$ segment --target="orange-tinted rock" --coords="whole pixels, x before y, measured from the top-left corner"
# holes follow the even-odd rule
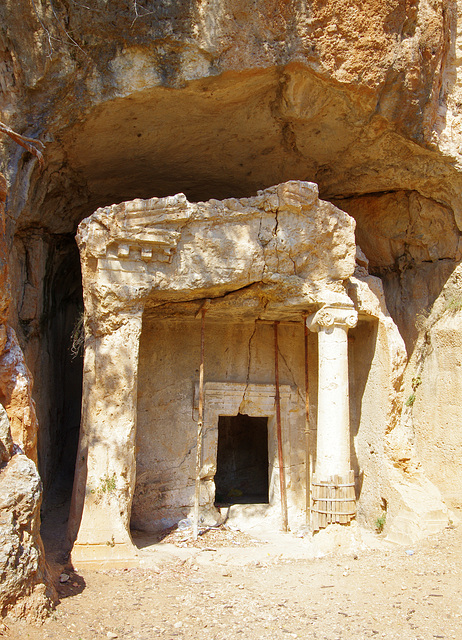
[[[0,323],[4,322],[7,318],[10,299],[10,293],[8,280],[7,263],[7,247],[5,229],[5,204],[7,193],[7,185],[5,177],[0,172]],[[0,332],[0,353],[2,346],[2,336]]]
[[[6,409],[10,420],[12,436],[15,443],[19,445],[26,455],[37,463],[37,431],[38,427],[35,409],[35,404],[32,398],[32,378],[27,367],[14,330],[8,326],[6,345],[0,356],[0,401]]]

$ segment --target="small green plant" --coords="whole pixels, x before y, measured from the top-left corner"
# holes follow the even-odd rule
[[[458,312],[462,310],[462,295],[461,293],[453,295],[450,299],[446,300],[445,310],[454,313]]]
[[[420,375],[417,376],[412,378],[411,384],[414,391],[422,384],[422,379]]]
[[[412,392],[405,402],[405,406],[410,407],[412,407],[415,401],[416,397],[416,391],[418,388],[422,383],[422,379],[420,375],[417,376],[412,378],[411,384],[412,388]]]
[[[100,483],[99,490],[102,493],[109,493],[116,490],[116,475],[115,473],[111,476],[107,475],[102,478]]]
[[[386,512],[383,512],[381,516],[380,516],[376,519],[375,524],[376,532],[380,534],[381,533],[382,533],[386,523]]]
[[[107,474],[101,478],[98,487],[89,489],[89,492],[94,495],[94,500],[96,504],[100,503],[103,498],[104,494],[109,494],[115,491],[117,487],[116,484],[116,475],[114,472],[111,476]]]
[[[106,541],[106,545],[110,547],[114,547],[115,545],[115,541],[114,536],[112,536],[110,541]]]
[[[413,391],[407,399],[405,403],[405,406],[410,407],[412,407],[415,401],[416,397],[415,393]]]

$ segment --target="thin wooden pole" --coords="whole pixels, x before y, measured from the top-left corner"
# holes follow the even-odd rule
[[[195,486],[194,515],[193,530],[194,540],[198,539],[199,517],[200,489],[201,483],[201,476],[200,478],[202,455],[203,423],[204,397],[204,361],[205,339],[205,316],[206,310],[204,306],[201,310],[201,356],[199,374],[199,405],[198,412],[197,435],[196,467],[195,472]]]
[[[288,531],[287,498],[286,494],[285,473],[283,453],[281,420],[280,397],[279,379],[278,336],[278,327],[279,323],[277,320],[274,324],[274,338],[275,360],[275,399],[276,409],[277,431],[278,455],[281,503],[282,521],[282,525],[283,531]]]
[[[309,380],[308,357],[308,329],[306,323],[306,314],[303,318],[304,328],[304,354],[305,376],[305,450],[306,458],[305,462],[306,470],[306,525],[311,527],[312,494],[311,486],[312,470],[312,458],[310,436],[310,415],[309,392]]]

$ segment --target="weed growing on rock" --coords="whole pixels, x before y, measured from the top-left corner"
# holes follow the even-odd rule
[[[386,523],[386,513],[385,511],[382,515],[377,518],[375,522],[375,527],[378,534],[382,533],[385,525]]]
[[[417,376],[413,378],[411,384],[412,388],[412,392],[404,404],[408,407],[412,407],[415,401],[416,397],[416,391],[418,387],[422,384],[422,379],[420,375]]]
[[[445,310],[446,311],[448,311],[452,313],[456,313],[462,310],[462,294],[454,294],[450,299],[446,301]]]
[[[102,478],[101,481],[100,485],[99,490],[101,493],[109,493],[116,490],[116,475],[115,473],[111,476],[107,475]]]

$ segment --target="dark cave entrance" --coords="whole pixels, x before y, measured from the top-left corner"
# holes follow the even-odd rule
[[[250,504],[269,503],[268,460],[268,417],[252,417],[242,414],[236,416],[219,416],[218,425],[217,470],[215,476],[216,497],[215,501],[216,505],[222,505],[233,503]]]
[[[39,467],[44,486],[44,498],[43,513],[59,508],[64,509],[63,520],[67,518],[72,490],[80,427],[83,363],[83,345],[77,346],[76,337],[83,328],[78,325],[83,317],[83,296],[79,254],[73,233],[61,236],[56,236],[50,248],[47,272],[44,289],[45,293],[44,318],[44,340],[49,358],[49,381],[47,386],[50,400],[47,404],[47,421],[42,418],[38,445]]]

